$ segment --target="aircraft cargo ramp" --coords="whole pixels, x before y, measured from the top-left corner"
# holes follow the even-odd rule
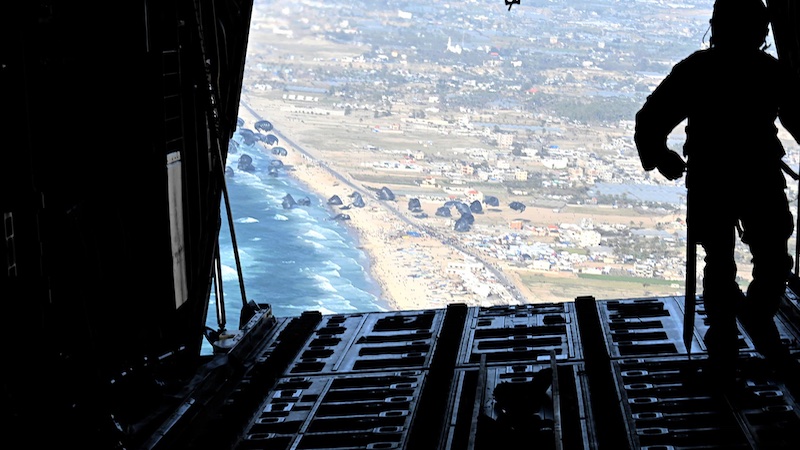
[[[215,446],[252,450],[329,449],[566,449],[710,449],[795,448],[800,427],[795,388],[767,369],[744,331],[740,335],[740,367],[737,387],[726,397],[711,394],[701,372],[707,355],[702,339],[705,329],[702,297],[698,301],[691,354],[683,347],[683,297],[638,298],[607,301],[582,296],[573,302],[497,307],[469,307],[456,303],[444,309],[328,315],[308,312],[294,319],[277,319],[266,314],[256,315],[244,329],[245,334],[259,322],[268,323],[268,337],[257,342],[238,337],[230,353],[248,341],[243,375],[206,433],[195,433],[189,447],[202,447],[216,440]],[[789,290],[778,318],[780,332],[796,353],[798,300]]]

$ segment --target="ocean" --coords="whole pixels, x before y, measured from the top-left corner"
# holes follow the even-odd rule
[[[276,176],[268,173],[270,162],[281,157],[270,154],[257,142],[251,146],[246,145],[237,133],[233,139],[239,143],[239,151],[228,155],[227,166],[233,170],[233,176],[226,176],[227,185],[247,300],[270,304],[276,317],[294,317],[310,310],[328,314],[383,311],[388,310],[387,303],[380,298],[380,287],[369,271],[369,256],[359,247],[358,236],[341,221],[331,220],[334,213],[327,204],[327,200],[287,174],[287,167],[281,168]],[[222,224],[219,240],[222,266],[222,284],[228,330],[237,330],[242,301],[228,220],[223,199],[221,204]],[[209,307],[207,327],[219,329],[216,314],[216,299],[212,292]],[[239,170],[238,163],[242,153],[250,156],[255,170],[251,172]],[[306,206],[299,204],[287,209],[281,204],[288,193],[298,202],[307,198],[311,203]]]

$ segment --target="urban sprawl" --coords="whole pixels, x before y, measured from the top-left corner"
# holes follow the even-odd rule
[[[683,180],[669,181],[656,172],[643,172],[633,141],[634,117],[646,98],[679,60],[707,45],[712,0],[525,0],[509,9],[502,0],[426,1],[302,1],[293,2],[255,1],[242,97],[289,137],[303,145],[311,158],[369,189],[389,188],[396,196],[395,209],[429,234],[455,242],[488,266],[514,272],[529,287],[566,278],[596,285],[626,283],[640,294],[681,294],[686,276],[685,191]],[[468,227],[456,230],[457,210],[449,217],[440,208],[457,202],[481,207]],[[798,147],[781,128],[788,166],[798,167]],[[737,252],[741,281],[749,280],[749,255],[742,245]],[[680,152],[683,140],[681,124],[670,137],[669,146]],[[469,269],[470,261],[449,263],[454,270],[480,271],[481,263]],[[406,240],[412,228],[405,226],[392,231]],[[790,198],[797,199],[797,183],[788,178]],[[570,300],[575,291],[564,288],[562,300]]]

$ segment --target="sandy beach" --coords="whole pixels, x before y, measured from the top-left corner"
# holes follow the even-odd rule
[[[444,307],[449,303],[460,302],[472,305],[487,304],[487,300],[465,288],[459,277],[447,276],[448,263],[469,261],[467,255],[433,237],[419,232],[418,228],[401,219],[399,210],[402,206],[398,202],[393,209],[389,202],[378,200],[375,192],[370,191],[344,174],[331,168],[314,157],[314,148],[303,147],[304,153],[287,141],[294,140],[294,135],[283,141],[279,145],[287,149],[289,154],[281,158],[289,169],[286,173],[306,185],[322,198],[327,200],[336,195],[347,205],[351,199],[350,195],[356,190],[361,194],[366,206],[361,208],[353,207],[343,210],[336,206],[331,206],[331,218],[340,213],[349,215],[350,219],[342,222],[357,233],[359,243],[370,259],[370,272],[382,289],[382,299],[394,310],[415,310]],[[242,107],[239,116],[245,120],[245,127],[250,127],[258,120],[265,119],[258,110],[259,106],[256,102],[252,107],[255,111]],[[272,133],[282,136],[280,124],[270,120],[276,127]],[[493,303],[506,301],[494,297]]]
[[[590,284],[578,276],[581,269],[599,269],[578,265],[572,270],[539,270],[501,254],[503,248],[482,245],[474,239],[501,239],[524,226],[527,242],[554,244],[558,237],[538,235],[531,237],[530,229],[575,224],[592,217],[596,224],[627,225],[635,223],[641,228],[654,229],[658,225],[675,223],[675,217],[660,217],[652,213],[642,214],[635,211],[589,208],[548,201],[535,205],[528,193],[513,193],[501,186],[482,185],[482,194],[499,196],[502,206],[478,215],[470,233],[453,232],[455,219],[435,216],[447,197],[463,200],[469,183],[463,185],[464,192],[445,192],[441,185],[417,182],[427,175],[409,170],[384,170],[376,165],[383,163],[396,164],[409,155],[451,162],[462,158],[466,149],[485,148],[481,135],[448,132],[451,128],[438,113],[423,121],[412,117],[420,106],[406,102],[392,103],[391,114],[380,114],[371,100],[355,102],[351,108],[341,108],[339,97],[326,94],[310,95],[281,88],[287,81],[272,73],[278,60],[311,71],[373,70],[383,67],[381,63],[355,62],[365,51],[360,45],[332,42],[301,32],[294,40],[275,33],[272,26],[255,27],[251,45],[255,53],[250,57],[253,68],[243,82],[239,115],[245,122],[244,128],[252,128],[257,120],[270,120],[288,155],[280,158],[295,170],[287,172],[326,200],[337,194],[346,204],[354,190],[359,192],[367,205],[344,210],[331,205],[331,216],[345,212],[351,219],[343,222],[358,235],[360,245],[370,258],[372,275],[382,288],[384,302],[401,311],[439,307],[455,302],[486,306],[506,304],[569,301],[584,295],[632,297],[650,295],[672,295],[677,292],[668,285],[625,281]],[[619,127],[575,128],[550,142],[565,147],[579,146],[598,152],[610,140],[626,138],[630,131]],[[500,116],[471,116],[472,121],[517,121],[516,111],[500,111]],[[384,185],[399,194],[396,202],[379,201],[374,193]],[[406,207],[411,197],[419,199],[426,218],[419,218]],[[527,210],[519,212],[507,207],[513,201],[525,202]],[[527,169],[545,173],[546,167],[527,162]],[[408,65],[408,71],[425,70],[427,65]],[[272,15],[263,15],[263,24],[273,23]],[[613,269],[631,270],[618,264]]]
[[[382,288],[382,300],[396,310],[414,310],[443,307],[453,302],[484,306],[548,302],[571,301],[578,296],[591,295],[603,298],[679,294],[673,286],[630,282],[619,285],[588,283],[572,272],[531,270],[465,241],[469,236],[453,233],[454,218],[436,217],[436,209],[443,204],[440,200],[426,199],[426,192],[437,197],[446,195],[439,188],[430,188],[419,195],[422,209],[428,218],[419,220],[407,208],[408,194],[397,195],[397,201],[378,200],[376,193],[384,181],[364,181],[372,179],[388,180],[392,178],[370,173],[359,167],[358,161],[368,161],[376,157],[361,153],[371,137],[370,132],[355,125],[341,124],[337,135],[329,135],[333,123],[338,123],[338,119],[309,117],[282,108],[283,101],[243,93],[239,116],[245,120],[245,128],[251,128],[257,120],[269,120],[276,128],[270,132],[279,137],[281,146],[288,150],[288,155],[280,158],[291,168],[287,173],[327,200],[336,194],[347,206],[354,191],[360,192],[366,206],[342,210],[340,206],[331,206],[331,218],[339,213],[348,214],[350,219],[342,222],[357,233],[359,243],[371,260],[370,272]],[[518,220],[530,227],[576,224],[590,217],[607,224],[627,224],[635,222],[643,227],[654,228],[660,223],[674,223],[679,216],[641,215],[625,210],[586,209],[576,205],[546,206],[531,205],[521,212],[505,207],[487,209],[475,222],[473,235],[496,236],[514,233],[509,224]],[[403,193],[409,191],[408,185],[388,185],[389,189]],[[555,242],[553,237],[536,237],[537,242]]]

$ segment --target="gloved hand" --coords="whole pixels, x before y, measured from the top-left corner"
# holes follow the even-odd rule
[[[656,166],[659,172],[665,177],[670,180],[676,180],[681,177],[686,170],[686,164],[682,157],[676,152],[672,150],[668,150],[660,157]]]

